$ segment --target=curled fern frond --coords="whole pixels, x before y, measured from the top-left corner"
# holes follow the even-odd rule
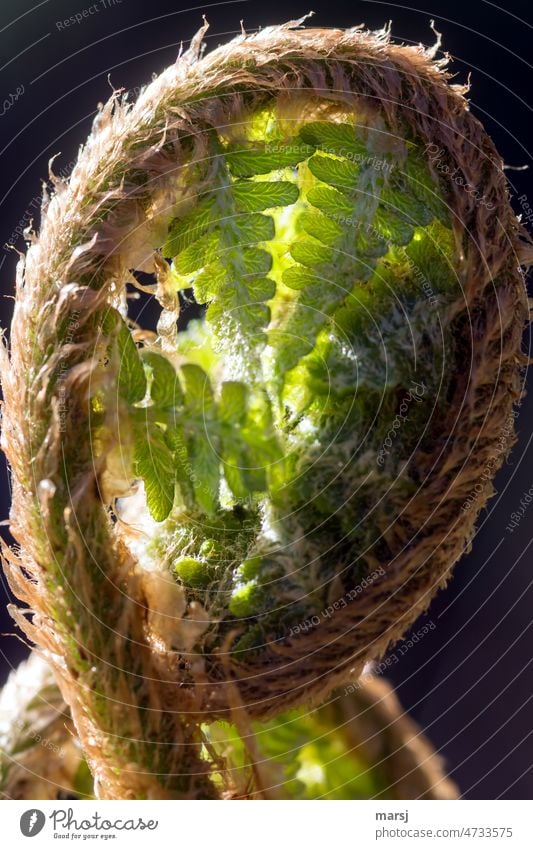
[[[10,355],[4,354],[4,445],[13,474],[12,528],[20,547],[6,554],[9,583],[30,611],[16,610],[16,620],[52,663],[102,798],[207,797],[221,795],[202,723],[244,716],[262,720],[304,703],[317,702],[401,636],[428,603],[472,538],[476,516],[492,491],[491,480],[511,447],[524,358],[519,347],[528,309],[519,263],[529,252],[526,236],[512,211],[498,153],[443,64],[421,49],[394,45],[383,32],[305,29],[297,22],[240,37],[198,59],[199,41],[141,93],[133,106],[115,95],[102,110],[67,184],[57,180],[55,194],[44,208],[40,233],[20,263]],[[154,275],[153,291],[162,308],[156,335],[130,321],[127,294],[140,271]],[[181,294],[191,292],[206,316],[179,333],[176,325]]]

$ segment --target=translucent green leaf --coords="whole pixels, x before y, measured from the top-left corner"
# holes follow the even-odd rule
[[[118,362],[118,370],[117,384],[119,396],[132,405],[142,401],[146,392],[146,377],[137,347],[127,325],[116,310],[109,310],[104,319],[102,328],[104,333],[114,333],[118,327],[116,335],[116,355]]]
[[[192,281],[192,285],[195,299],[199,304],[206,304],[215,297],[217,293],[227,280],[228,273],[227,269],[219,259],[204,268]]]
[[[276,290],[276,285],[274,281],[267,277],[250,280],[246,280],[246,289],[247,289],[250,302],[262,302],[270,300],[274,297]]]
[[[227,381],[222,383],[219,407],[220,416],[221,420],[233,423],[242,423],[246,414],[246,410],[248,391],[247,387],[244,383],[236,381]]]
[[[241,210],[249,212],[260,212],[264,210],[288,205],[295,203],[299,195],[298,187],[293,183],[284,181],[274,182],[268,182],[236,181],[231,189],[235,202]]]
[[[251,345],[257,344],[258,340],[258,335],[263,333],[270,321],[271,313],[269,307],[262,303],[256,303],[252,304],[245,304],[241,305],[231,313],[233,318],[237,317],[239,322],[243,328],[249,335],[249,341]]]
[[[250,397],[247,410],[249,425],[259,433],[269,438],[275,434],[271,405],[268,396],[264,391],[256,392]]]
[[[343,234],[343,228],[331,218],[314,210],[306,209],[300,219],[300,225],[305,232],[327,245],[332,245],[336,243]]]
[[[358,158],[367,155],[367,149],[364,142],[360,137],[360,128],[351,124],[328,122],[309,122],[302,127],[299,134],[303,141],[308,144],[339,156],[354,157]]]
[[[348,293],[342,286],[316,278],[307,281],[288,323],[284,329],[270,334],[273,343],[276,347],[276,365],[278,374],[282,376],[297,365],[301,358],[311,353],[315,345],[320,330],[325,326]]]
[[[410,259],[417,284],[423,286],[422,295],[426,298],[436,297],[440,295],[447,295],[454,291],[457,284],[457,279],[454,258],[454,243],[451,231],[446,229],[438,222],[434,220],[433,224],[423,230],[418,229],[413,239],[405,249],[405,253]]]
[[[272,255],[266,251],[260,249],[244,248],[237,251],[239,258],[242,263],[245,275],[261,276],[266,275],[270,270],[272,266]]]
[[[203,235],[211,223],[216,220],[218,213],[216,208],[215,197],[212,195],[200,201],[191,213],[184,217],[175,219],[170,226],[167,238],[162,248],[162,254],[166,257],[175,257],[190,245],[197,241],[199,237]]]
[[[253,346],[257,341],[257,336],[265,330],[270,320],[270,308],[259,301],[267,299],[263,296],[271,294],[272,290],[272,282],[265,277],[264,281],[257,280],[251,281],[252,285],[248,288],[248,281],[244,284],[239,286],[229,285],[220,291],[218,298],[209,305],[206,315],[207,321],[215,325],[226,320],[231,324],[238,324],[240,333],[248,335],[248,345]]]
[[[394,788],[387,787],[387,765],[374,767],[360,745],[355,748],[350,723],[339,719],[341,712],[334,713],[330,705],[314,711],[289,711],[265,722],[254,722],[252,729],[256,736],[257,762],[267,762],[283,797],[289,799],[309,800],[327,797],[347,800],[372,798],[379,794],[385,799],[394,796]],[[242,773],[248,761],[244,744],[234,727],[224,722],[219,721],[210,725],[207,732],[214,749],[229,760],[230,767]],[[233,614],[240,619],[250,615],[257,609],[257,601],[254,595],[259,589],[257,582],[252,581],[234,593],[231,603]]]
[[[424,226],[430,223],[433,217],[432,211],[419,200],[411,192],[406,182],[402,181],[394,187],[388,187],[384,189],[381,194],[381,199],[385,206],[392,210],[396,214],[403,216],[407,222],[412,226]]]
[[[428,165],[421,155],[412,151],[409,155],[402,169],[410,189],[416,198],[422,202],[436,219],[445,225],[450,226],[450,213],[442,197],[442,189],[438,180],[433,178]]]
[[[311,352],[312,348],[312,343],[302,336],[295,335],[301,328],[306,332],[305,322],[294,322],[289,330],[272,333],[271,338],[272,343],[276,344],[276,371],[278,376],[283,378],[285,374],[297,365],[300,359]]]
[[[172,454],[165,441],[164,432],[156,425],[146,423],[145,427],[137,425],[135,429],[134,454],[134,464],[135,474],[143,479],[146,493],[147,505],[151,515],[157,521],[163,521],[169,514],[172,508],[174,499],[175,471]]]
[[[402,217],[391,210],[381,206],[375,212],[374,223],[377,228],[390,243],[397,245],[405,245],[410,242],[414,234],[414,225],[410,224]]]
[[[241,214],[237,216],[230,222],[236,233],[240,244],[243,246],[273,239],[275,235],[275,229],[274,222],[271,216],[264,215],[259,212],[254,214]]]
[[[205,266],[214,260],[217,256],[220,246],[220,236],[218,232],[209,232],[200,237],[175,258],[173,264],[176,272],[180,275],[187,275]]]
[[[200,303],[206,303],[214,299],[218,294],[228,302],[228,297],[223,295],[223,291],[249,285],[247,277],[261,278],[270,271],[273,262],[271,253],[258,248],[232,246],[220,252],[217,261],[204,269],[192,282],[196,300]]]
[[[291,266],[284,270],[282,277],[284,284],[293,289],[299,290],[315,283],[318,279],[316,274],[314,274],[309,270],[300,266]]]
[[[94,779],[87,763],[85,760],[81,760],[75,773],[73,780],[73,791],[79,796],[87,798],[94,798]]]
[[[264,146],[238,150],[229,150],[226,154],[226,161],[234,177],[252,177],[259,174],[265,174],[277,169],[294,166],[312,154],[313,148],[302,142],[295,141],[286,145]]]
[[[191,478],[192,466],[189,457],[189,450],[186,437],[182,426],[176,424],[173,426],[168,426],[165,436],[165,440],[172,453],[176,477],[176,481],[178,485],[184,502],[189,509],[192,509],[195,505],[194,491]]]
[[[350,192],[357,184],[359,173],[359,167],[352,162],[335,159],[331,157],[317,153],[308,162],[309,169],[314,176],[321,181],[330,185],[343,192]]]
[[[264,345],[264,340],[259,339],[260,334],[262,335],[270,321],[270,309],[264,303],[239,303],[235,291],[229,293],[229,297],[224,300],[220,298],[210,304],[206,313],[206,320],[216,326],[223,326],[224,322],[235,323],[239,326],[241,332],[247,336],[247,344],[250,348],[260,343]]]
[[[213,514],[217,509],[219,502],[220,467],[219,448],[212,430],[208,428],[199,432],[191,439],[190,456],[192,467],[191,477],[196,500],[200,508],[209,515]]]
[[[208,375],[196,364],[189,363],[181,366],[180,371],[185,399],[185,406],[182,424],[168,429],[167,441],[173,449],[177,478],[185,501],[190,496],[191,486],[194,502],[205,512],[211,514],[217,509],[220,472],[219,447],[217,409],[210,381]]]
[[[270,465],[280,458],[280,450],[274,430],[269,399],[262,393],[256,393],[250,397],[245,385],[233,382],[223,385],[223,395],[220,408],[225,407],[226,411],[223,416],[222,439],[222,453],[224,464],[224,473],[227,483],[235,497],[242,499],[267,490],[267,475]]]
[[[249,467],[246,472],[246,477],[250,491],[255,492],[265,490],[267,476],[271,483],[275,475],[275,467],[281,468],[282,451],[279,443],[275,435],[268,432],[260,432],[255,426],[247,425],[243,430],[242,435],[248,446]]]
[[[252,491],[247,484],[245,477],[245,466],[247,462],[245,447],[240,436],[233,433],[222,433],[222,448],[223,470],[226,482],[233,495],[238,499],[245,499],[252,495]],[[261,489],[265,489],[266,485],[264,477],[263,478]]]
[[[382,256],[389,250],[389,244],[385,237],[371,225],[364,226],[361,222],[361,226],[354,228],[354,250],[357,255],[364,255],[368,257],[375,258]]]
[[[184,387],[185,402],[189,412],[193,415],[206,416],[211,419],[215,413],[215,404],[213,392],[209,378],[205,371],[199,365],[189,363],[181,366],[180,371]]]
[[[158,408],[163,409],[179,406],[183,403],[183,393],[180,386],[177,373],[173,365],[167,358],[152,351],[142,351],[142,360],[149,369],[151,376],[150,396],[152,401]]]
[[[311,189],[307,195],[307,200],[314,206],[332,218],[338,220],[347,218],[351,220],[354,216],[354,206],[343,194],[335,189],[324,186],[318,186]]]

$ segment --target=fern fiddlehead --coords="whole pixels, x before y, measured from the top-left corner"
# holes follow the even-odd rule
[[[13,528],[22,548],[8,554],[7,574],[16,593],[33,610],[33,618],[15,611],[18,622],[52,661],[102,797],[216,797],[202,722],[240,714],[262,719],[305,701],[317,701],[398,638],[429,602],[472,535],[476,515],[490,493],[490,481],[513,439],[513,406],[520,392],[520,342],[527,306],[517,261],[526,256],[525,237],[510,207],[499,161],[492,143],[429,52],[392,45],[383,32],[301,30],[293,24],[244,36],[198,60],[201,33],[187,54],[146,89],[132,107],[115,97],[102,111],[67,185],[60,183],[44,211],[40,234],[20,265],[10,362],[4,364],[4,442],[14,477]],[[156,336],[129,322],[127,293],[137,270],[151,273],[162,310]],[[206,317],[176,333],[179,298],[192,292]],[[461,180],[450,180],[431,160],[434,151]],[[464,187],[481,187],[482,202]]]

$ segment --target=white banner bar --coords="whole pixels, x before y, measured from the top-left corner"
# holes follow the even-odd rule
[[[191,845],[195,849],[298,849],[310,847],[327,847],[339,843],[347,849],[389,848],[428,849],[455,847],[501,847],[508,849],[533,849],[530,801],[421,801],[415,802],[335,801],[293,802],[289,801],[173,802],[164,801],[36,802],[7,801],[2,804],[1,847],[58,847],[68,841],[82,845],[175,848]]]

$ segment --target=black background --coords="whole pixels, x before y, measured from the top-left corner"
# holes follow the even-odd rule
[[[403,705],[411,711],[443,755],[465,798],[531,798],[533,794],[533,592],[530,581],[533,504],[512,535],[505,527],[533,482],[531,436],[533,400],[525,395],[518,422],[519,441],[496,483],[498,493],[481,516],[472,553],[464,557],[447,589],[438,596],[427,615],[414,629],[431,620],[437,627],[389,666]],[[25,92],[0,118],[0,268],[2,327],[9,326],[16,255],[2,246],[31,211],[38,225],[36,201],[52,155],[61,153],[54,166],[56,173],[69,166],[87,135],[99,101],[107,99],[113,86],[134,89],[175,60],[181,40],[185,46],[206,13],[211,26],[206,38],[209,47],[218,45],[240,29],[241,18],[248,31],[299,16],[310,10],[303,0],[273,0],[264,4],[244,0],[187,7],[171,0],[112,0],[81,23],[60,30],[56,23],[93,4],[80,0],[3,0],[0,11],[0,101],[23,86]],[[487,1],[413,0],[409,7],[393,2],[317,0],[313,25],[350,26],[364,22],[374,30],[393,20],[392,37],[405,43],[434,42],[430,18],[443,36],[443,47],[451,54],[458,83],[472,75],[471,106],[493,136],[506,163],[517,167],[530,163],[531,110],[527,103],[531,85],[531,36],[530,0],[507,2],[504,9]],[[4,581],[1,586],[1,679],[26,652],[5,609],[9,594]],[[521,212],[518,197],[525,193],[533,205],[530,171],[507,171],[517,212]],[[9,482],[5,467],[1,469],[1,519],[9,515]]]

